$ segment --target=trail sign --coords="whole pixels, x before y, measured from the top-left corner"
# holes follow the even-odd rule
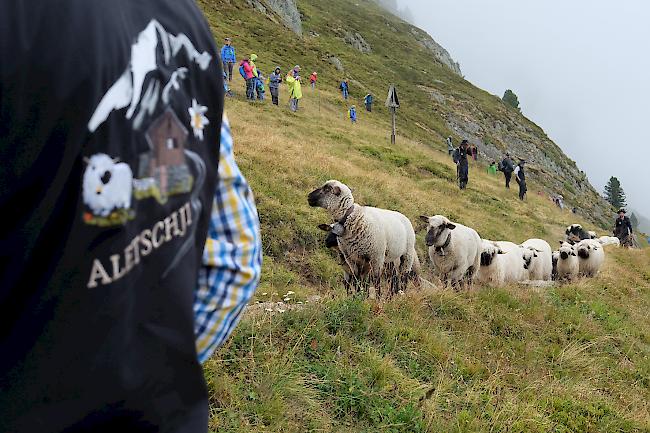
[[[399,108],[400,106],[395,86],[392,83],[389,88],[388,95],[385,105],[389,108]]]
[[[400,106],[395,86],[392,83],[389,88],[388,95],[385,105],[388,107],[391,114],[392,125],[391,138],[391,144],[395,144],[396,140],[396,111]]]

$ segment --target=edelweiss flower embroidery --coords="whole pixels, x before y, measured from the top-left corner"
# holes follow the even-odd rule
[[[194,98],[192,101],[192,106],[188,108],[188,110],[190,117],[190,123],[193,130],[194,136],[203,141],[203,131],[205,126],[209,124],[209,120],[204,114],[209,110],[206,106],[200,105]]]

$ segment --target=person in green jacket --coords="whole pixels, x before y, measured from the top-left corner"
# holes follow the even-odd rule
[[[254,79],[259,77],[259,72],[257,69],[255,62],[258,58],[258,56],[254,53],[250,55],[250,59],[249,64],[251,65],[253,72]]]
[[[497,163],[494,161],[493,160],[489,166],[488,166],[487,170],[488,174],[495,175],[497,174]]]
[[[301,69],[299,65],[296,65],[287,75],[285,79],[289,91],[290,103],[290,107],[291,111],[296,112],[298,109],[298,103],[302,96],[301,84],[300,69]]]

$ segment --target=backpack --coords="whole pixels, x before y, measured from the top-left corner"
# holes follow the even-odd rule
[[[453,155],[453,159],[454,163],[458,163],[460,160],[460,149],[458,148],[454,151]]]
[[[246,79],[246,74],[244,69],[244,65],[242,65],[244,64],[240,65],[239,70],[240,75],[245,79]]]

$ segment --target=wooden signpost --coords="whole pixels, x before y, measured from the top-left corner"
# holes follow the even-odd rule
[[[385,105],[388,107],[391,114],[392,122],[391,140],[391,144],[395,144],[396,140],[396,111],[400,106],[395,86],[392,83],[389,88],[388,95]]]

